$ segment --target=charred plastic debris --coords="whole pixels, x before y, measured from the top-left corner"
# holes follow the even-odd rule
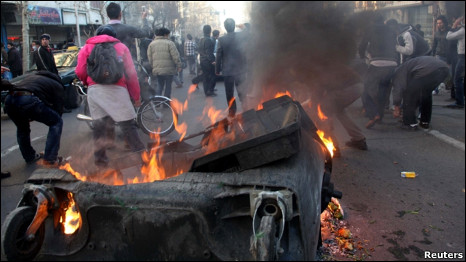
[[[8,260],[235,260],[314,260],[320,243],[320,215],[334,196],[341,199],[341,193],[334,190],[330,177],[332,169],[332,159],[325,145],[316,133],[317,129],[298,102],[294,101],[287,95],[263,103],[263,109],[247,111],[239,115],[232,122],[221,121],[217,123],[225,132],[221,139],[213,139],[210,130],[205,133],[200,145],[189,148],[176,143],[168,145],[173,154],[184,154],[193,158],[187,172],[158,181],[117,186],[78,180],[69,172],[58,169],[39,169],[27,180],[18,207],[9,214],[2,228],[2,250]],[[210,143],[220,144],[220,149],[201,155],[185,150],[195,148],[206,150]],[[232,132],[237,133],[232,140],[222,139]],[[64,221],[71,221],[72,230],[68,231]],[[69,219],[72,212],[75,219]]]

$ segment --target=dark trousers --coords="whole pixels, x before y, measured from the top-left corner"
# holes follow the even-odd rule
[[[243,82],[244,80],[245,74],[239,74],[241,75],[231,76],[224,76],[224,82],[228,107],[229,111],[228,115],[231,117],[235,116],[237,110],[236,103],[234,95],[234,88],[236,87],[239,99],[243,104],[245,100],[245,95],[239,87]]]
[[[408,81],[408,85],[403,94],[403,123],[406,125],[415,124],[417,123],[416,114],[416,110],[418,106],[421,114],[421,122],[430,123],[432,112],[432,91],[441,83],[445,80],[449,73],[448,68],[441,68],[436,70],[427,76],[419,78],[414,78]]]
[[[366,77],[364,84],[363,101],[364,106],[366,110],[366,115],[371,119],[378,115],[382,119],[384,115],[385,101],[389,98],[391,83],[391,78],[396,67],[395,66],[379,67],[374,66],[370,65],[367,72]]]
[[[322,106],[324,111],[330,117],[327,123],[329,132],[336,147],[338,147],[338,141],[335,135],[334,128],[334,118],[337,118],[341,124],[353,141],[359,141],[366,138],[360,129],[352,120],[348,115],[346,111],[346,108],[357,100],[361,95],[363,87],[363,83],[357,83],[335,91],[329,92],[326,96],[322,98]]]
[[[111,117],[107,116],[100,119],[94,120],[93,137],[95,145],[95,149],[94,153],[95,161],[101,163],[108,163],[108,158],[106,155],[106,149],[113,140],[112,135],[109,131],[113,129],[115,123]],[[138,127],[134,119],[131,120],[119,122],[119,125],[122,131],[125,140],[131,151],[134,152],[140,151],[146,149],[140,138],[138,132]]]
[[[459,57],[455,56],[452,59],[450,68],[450,72],[451,76],[449,81],[451,89],[450,92],[450,97],[454,99],[455,99],[456,95],[456,91],[454,82],[455,80],[456,66],[458,58]]]
[[[17,127],[17,141],[22,155],[25,161],[28,162],[34,160],[36,152],[31,145],[30,136],[30,120],[34,120],[43,123],[49,127],[45,148],[44,159],[47,161],[53,162],[57,160],[63,124],[63,121],[61,117],[57,112],[46,105],[38,98],[32,95],[27,96],[17,96],[7,95],[5,103],[5,111]]]
[[[173,75],[158,75],[157,78],[158,84],[155,90],[155,94],[159,96],[162,95],[162,92],[164,93],[163,96],[170,98],[171,96],[172,87]]]
[[[204,91],[205,95],[207,95],[213,93],[216,83],[215,67],[213,66],[211,62],[207,61],[201,61],[202,77],[203,77]]]
[[[195,73],[196,75],[196,67],[195,62],[196,64],[195,57],[196,56],[187,56],[186,58],[188,63],[190,74],[194,75]]]
[[[465,55],[463,54],[459,54],[458,57],[455,70],[454,78],[455,94],[456,104],[459,105],[463,105],[464,107],[464,89],[465,59]]]
[[[23,70],[21,69],[19,70],[10,70],[12,74],[13,79],[14,78],[18,76],[21,76],[23,74]]]

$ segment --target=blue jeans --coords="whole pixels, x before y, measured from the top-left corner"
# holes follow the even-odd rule
[[[463,54],[459,54],[458,57],[455,70],[454,78],[455,94],[456,104],[464,106],[464,82],[465,62],[465,55]]]
[[[173,75],[158,75],[157,78],[158,84],[156,88],[155,93],[157,95],[162,95],[163,90],[164,92],[163,96],[170,98],[171,96],[172,83],[173,79]],[[165,87],[165,91],[164,89]]]
[[[51,162],[53,162],[57,160],[63,124],[63,120],[59,114],[48,106],[43,103],[39,98],[33,95],[17,96],[7,95],[5,103],[5,111],[17,127],[17,141],[22,155],[25,161],[28,162],[34,160],[36,152],[31,146],[30,135],[30,120],[34,120],[43,123],[49,127],[45,148],[44,156],[44,160]]]

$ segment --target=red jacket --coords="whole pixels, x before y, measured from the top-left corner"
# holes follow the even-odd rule
[[[90,86],[96,84],[87,74],[87,60],[96,44],[106,42],[119,42],[114,45],[118,57],[123,57],[124,66],[126,70],[127,79],[125,75],[115,84],[127,88],[131,98],[136,101],[140,99],[140,88],[135,68],[129,49],[117,39],[113,37],[106,35],[99,35],[90,38],[86,41],[86,45],[81,49],[78,55],[78,59],[77,66],[75,72],[78,78],[82,81],[84,85]]]

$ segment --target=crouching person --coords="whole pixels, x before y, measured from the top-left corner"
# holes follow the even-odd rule
[[[395,118],[401,116],[401,103],[402,105],[402,129],[411,130],[417,130],[418,125],[425,129],[429,128],[432,112],[432,92],[438,85],[444,81],[449,74],[448,65],[444,62],[431,56],[421,56],[409,60],[398,67],[392,80],[393,86],[393,103],[395,107],[393,114]],[[419,125],[416,117],[416,111],[418,107],[421,115]]]
[[[43,156],[34,150],[31,144],[30,135],[31,131],[30,126],[30,122],[34,120],[43,123],[49,127],[42,163],[47,166],[58,166],[62,158],[58,156],[63,124],[62,116],[63,108],[64,87],[59,76],[47,71],[39,71],[33,75],[29,76],[15,86],[7,81],[2,80],[2,90],[10,90],[5,101],[5,111],[17,127],[17,141],[22,155],[27,164],[31,164],[36,162]]]
[[[78,77],[84,84],[89,86],[88,91],[88,100],[91,116],[94,120],[93,138],[95,143],[94,154],[96,166],[103,167],[108,166],[109,159],[106,154],[106,149],[108,146],[108,141],[112,140],[109,130],[113,130],[114,121],[119,123],[126,141],[132,152],[142,151],[146,148],[139,137],[137,125],[135,121],[136,113],[131,98],[137,107],[141,105],[140,94],[140,88],[136,72],[129,49],[115,37],[117,32],[110,26],[106,25],[100,27],[96,30],[96,36],[90,38],[86,41],[86,45],[79,51],[77,67],[75,71]]]

